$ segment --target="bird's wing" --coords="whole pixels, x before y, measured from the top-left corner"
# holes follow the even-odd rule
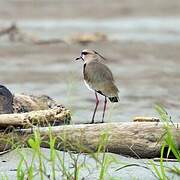
[[[107,96],[117,96],[118,90],[119,89],[115,86],[113,76],[109,68],[104,64],[97,62],[90,62],[92,63],[88,63],[85,67],[84,65],[84,78],[87,83],[88,83],[91,88],[97,91],[99,91],[103,94]]]
[[[85,67],[84,72],[85,81],[87,78],[87,81],[99,83],[99,82],[108,81],[112,81],[113,83],[114,79],[112,73],[110,70],[105,64],[97,62],[90,62],[92,63],[88,63]]]

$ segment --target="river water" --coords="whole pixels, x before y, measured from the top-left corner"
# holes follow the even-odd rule
[[[121,5],[118,0],[111,3],[104,4],[105,12],[98,6],[88,3],[89,7],[93,7],[92,11],[87,14],[83,10],[88,8],[80,0],[75,3],[72,2],[74,9],[70,6],[70,1],[61,1],[54,4],[49,2],[17,1],[10,2],[0,1],[1,9],[0,28],[8,27],[13,21],[24,33],[29,35],[35,39],[42,39],[46,40],[54,38],[63,39],[67,43],[62,43],[39,45],[35,45],[31,43],[12,42],[5,36],[0,37],[0,82],[8,87],[13,93],[46,94],[63,104],[72,111],[73,123],[90,122],[95,104],[95,99],[94,94],[85,87],[82,77],[82,63],[74,61],[82,49],[90,48],[99,52],[108,59],[107,64],[113,72],[115,80],[120,92],[120,102],[116,104],[108,104],[106,121],[132,121],[133,117],[138,116],[158,116],[154,108],[156,103],[163,104],[176,123],[180,118],[180,67],[180,15],[177,10],[179,4],[174,1],[170,6],[169,2],[159,1],[161,5],[158,10],[155,5],[146,6],[139,0],[136,5],[137,6],[123,2]],[[104,33],[109,40],[102,42],[97,42],[84,45],[76,43],[73,43],[69,40],[78,33],[92,33],[97,32]],[[101,120],[103,103],[103,97],[99,107],[96,119],[97,121]],[[38,11],[38,6],[42,7],[42,11]],[[117,10],[125,8],[127,11]],[[105,16],[100,16],[102,11]],[[171,5],[175,7],[173,11]],[[143,6],[148,11],[143,10]],[[163,8],[168,11],[162,11]]]
[[[82,76],[82,71],[83,63],[75,61],[81,50],[87,48],[96,50],[107,59],[107,64],[113,72],[115,81],[119,89],[120,102],[115,104],[108,103],[107,114],[106,112],[105,122],[125,122],[132,121],[133,117],[138,116],[158,116],[154,108],[155,104],[162,104],[166,109],[174,122],[180,122],[180,5],[179,0],[153,0],[149,1],[131,0],[122,1],[118,0],[108,1],[104,0],[94,1],[75,0],[47,1],[41,0],[35,1],[31,0],[23,1],[18,0],[10,1],[0,0],[0,29],[7,27],[13,23],[26,35],[35,39],[40,39],[47,40],[55,38],[63,40],[65,42],[50,44],[45,44],[39,45],[28,42],[12,41],[6,36],[0,36],[0,83],[6,86],[14,93],[22,93],[38,95],[45,94],[53,98],[59,103],[65,105],[72,113],[72,123],[81,123],[90,122],[95,104],[95,100],[94,93],[88,90],[84,84]],[[83,44],[75,43],[69,40],[78,33],[93,33],[96,32],[104,33],[107,37],[106,41]],[[117,177],[121,177],[124,179],[132,179],[133,176],[141,179],[153,178],[152,174],[144,170],[132,167],[133,168],[118,172]],[[8,154],[1,157],[2,163],[6,162],[3,158],[7,159],[7,163],[1,165],[1,171],[7,173],[11,177],[15,177],[16,172],[9,170],[17,167],[18,155],[13,155],[14,159],[8,159],[12,156]],[[104,97],[100,97],[100,103],[96,118],[96,121],[101,121]],[[138,162],[138,160],[118,156],[119,159],[129,163]],[[93,177],[98,177],[96,172],[89,175]],[[114,169],[111,174],[116,176]],[[49,155],[49,149],[45,154]],[[91,164],[91,160],[88,160],[88,164]]]
[[[106,121],[131,121],[134,116],[156,116],[154,105],[160,103],[165,106],[172,117],[177,122],[179,118],[180,97],[179,93],[180,87],[180,71],[179,67],[180,63],[179,59],[180,55],[178,48],[180,44],[180,20],[168,17],[165,22],[160,18],[144,19],[119,19],[105,20],[101,22],[89,20],[84,20],[40,21],[36,20],[20,21],[17,22],[18,27],[29,34],[42,39],[60,38],[66,40],[75,34],[80,32],[84,33],[101,32],[105,33],[109,40],[105,42],[92,43],[84,46],[76,43],[63,43],[51,45],[35,45],[8,41],[6,37],[1,38],[0,50],[1,60],[0,72],[1,82],[11,89],[11,91],[17,93],[46,94],[52,97],[72,110],[73,114],[73,121],[80,122],[90,121],[95,103],[94,94],[87,89],[84,85],[82,77],[82,63],[73,61],[77,55],[78,57],[81,50],[87,48],[94,49],[98,51],[108,59],[107,63],[113,72],[117,84],[120,91],[120,103],[109,106]],[[97,115],[97,120],[101,119],[102,104]],[[8,26],[9,21],[1,21],[0,24]]]

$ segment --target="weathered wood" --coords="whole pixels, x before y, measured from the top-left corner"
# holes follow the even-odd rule
[[[40,39],[40,38],[26,32],[21,29],[16,25],[18,24],[14,24],[14,23],[12,24],[8,27],[1,29],[0,30],[0,37],[3,36],[8,36],[9,40],[13,42],[17,41],[18,42],[28,43],[40,45],[47,44],[52,44],[63,43],[67,43],[64,40],[60,39],[48,39],[50,40]]]
[[[62,106],[63,107],[62,105],[58,105],[53,99],[46,95],[42,95],[38,96],[22,94],[15,94],[13,95],[8,88],[2,85],[0,85],[0,114],[4,114],[19,113],[23,113],[33,111],[44,110],[51,109],[58,106]]]
[[[46,95],[42,95],[38,96],[22,94],[15,94],[13,98],[13,112],[16,113],[23,113],[33,111],[44,110],[51,109],[55,107],[59,106],[53,99]],[[60,106],[62,106],[61,104]]]
[[[94,32],[96,33],[88,33],[82,34],[82,33],[74,35],[76,34],[74,34],[69,40],[70,42],[83,44],[87,44],[93,42],[98,42],[107,41],[108,39],[106,35],[106,34],[98,32]]]
[[[137,116],[139,117],[134,117],[133,120],[135,122],[160,122],[160,119],[156,117],[149,117],[141,116]]]
[[[128,123],[115,123],[93,124],[70,125],[51,127],[52,135],[56,137],[56,148],[60,150],[74,150],[78,152],[95,152],[98,148],[100,144],[104,144],[103,139],[109,138],[105,146],[106,151],[114,153],[127,155],[145,158],[159,157],[161,147],[164,135],[165,135],[166,131],[162,123],[148,122],[130,122]],[[15,132],[8,134],[0,134],[0,139],[1,143],[0,150],[7,149],[11,147],[10,143],[3,141],[3,137],[7,139],[11,139],[13,143],[21,142],[21,144],[27,144],[29,137],[32,137],[33,131],[37,130],[37,129],[29,129],[19,130]],[[39,128],[38,130],[40,133],[43,143],[41,143],[41,147],[49,147],[48,141],[49,139],[49,128]],[[172,126],[172,132],[176,143],[178,148],[180,147],[180,128]],[[7,143],[5,147],[5,142]]]
[[[23,113],[5,114],[1,114],[0,117],[0,127],[6,127],[10,126],[17,127],[31,127],[34,125],[44,126],[48,126],[48,124],[52,124],[50,125],[56,124],[60,125],[61,124],[69,124],[71,118],[70,111],[62,107],[57,107],[55,108],[46,110],[32,111],[27,113]]]

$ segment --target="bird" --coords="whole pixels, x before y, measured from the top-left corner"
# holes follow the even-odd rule
[[[93,50],[85,49],[81,51],[80,56],[76,58],[76,62],[77,60],[81,60],[84,62],[83,69],[83,73],[85,85],[91,90],[94,91],[96,100],[96,104],[94,110],[91,122],[93,124],[98,105],[99,105],[99,101],[98,94],[104,96],[104,105],[102,117],[102,124],[104,121],[105,114],[107,103],[107,98],[111,101],[109,102],[115,103],[119,101],[119,97],[118,95],[119,91],[116,85],[115,84],[113,75],[111,71],[105,63],[103,63],[107,60],[100,54],[97,51]]]

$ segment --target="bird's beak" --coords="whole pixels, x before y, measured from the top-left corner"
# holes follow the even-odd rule
[[[74,60],[80,60],[81,58],[82,57],[78,57]]]
[[[74,60],[78,60],[82,59],[84,61],[83,57],[81,56],[79,57],[78,57]]]

